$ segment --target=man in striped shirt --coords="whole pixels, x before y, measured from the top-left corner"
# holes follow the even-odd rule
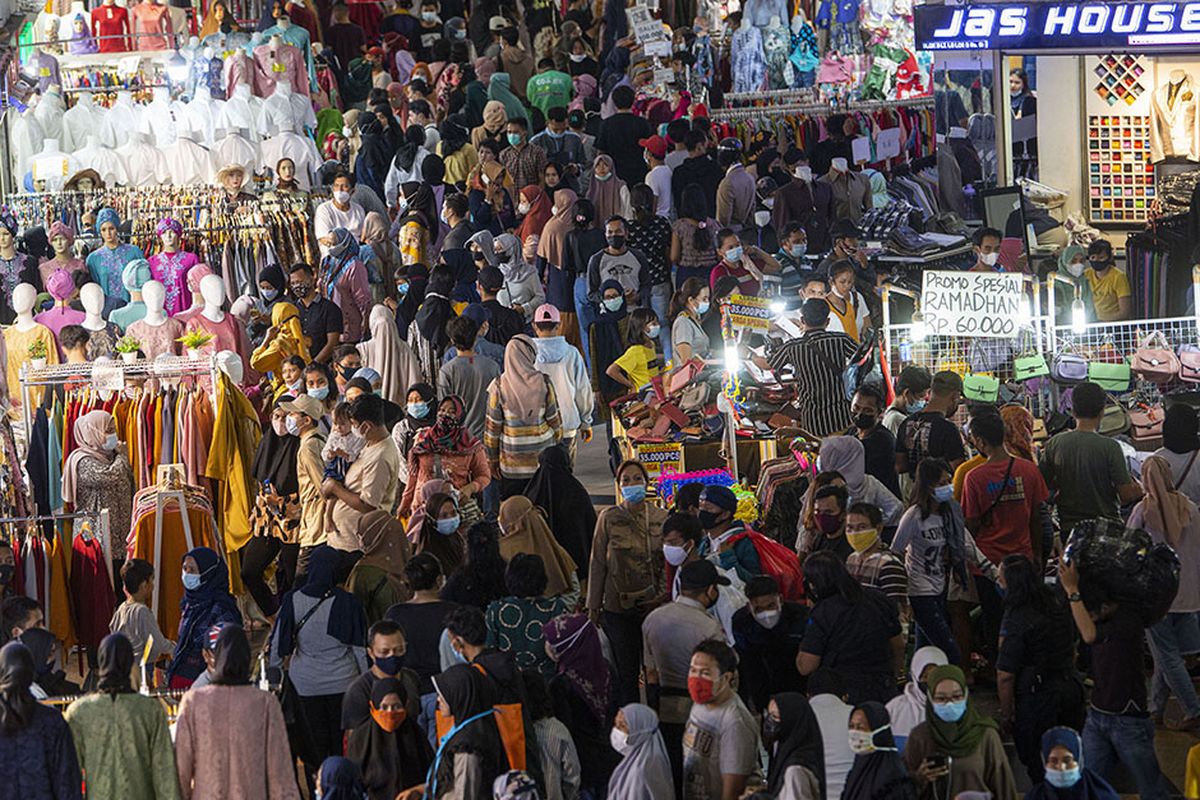
[[[846,558],[847,571],[862,585],[882,591],[897,603],[903,616],[907,607],[907,573],[903,562],[899,556],[883,545],[881,537],[883,528],[883,517],[880,508],[869,503],[858,502],[851,505],[847,513],[845,524],[845,535],[854,552]]]
[[[810,298],[801,305],[800,322],[804,333],[800,338],[787,342],[777,349],[766,362],[758,361],[759,367],[770,368],[780,375],[789,367],[797,387],[802,428],[815,435],[825,437],[847,429],[851,424],[850,408],[844,392],[843,371],[856,349],[855,343],[845,333],[825,331],[829,321],[829,305],[825,299]]]

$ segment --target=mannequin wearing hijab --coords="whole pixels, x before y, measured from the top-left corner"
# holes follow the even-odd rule
[[[176,220],[168,217],[160,220],[156,227],[156,232],[161,244],[161,250],[149,259],[152,278],[163,284],[166,289],[166,301],[164,305],[168,315],[173,315],[185,309],[189,304],[189,296],[186,283],[189,270],[199,262],[196,255],[182,248],[183,225]]]
[[[60,221],[56,220],[50,227],[48,235],[54,253],[53,257],[44,259],[40,263],[38,268],[42,286],[45,287],[51,274],[58,269],[64,269],[70,274],[85,268],[84,262],[74,256],[73,246],[76,239],[74,229]]]

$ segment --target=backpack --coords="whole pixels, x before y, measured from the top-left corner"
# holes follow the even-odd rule
[[[495,715],[495,720],[510,768],[514,770],[526,770],[526,733],[524,723],[523,708],[520,703],[495,703],[492,710]],[[455,727],[456,722],[453,717],[444,715],[439,709],[435,714],[436,737],[439,742]],[[470,665],[486,677],[487,673],[481,665],[474,664]]]
[[[763,573],[775,579],[779,585],[782,597],[786,600],[799,602],[804,600],[803,571],[797,554],[778,542],[756,531],[747,529],[744,533],[735,536],[730,540],[733,544],[748,537],[757,553]]]

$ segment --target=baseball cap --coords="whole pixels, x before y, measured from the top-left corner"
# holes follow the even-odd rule
[[[720,574],[712,563],[706,559],[700,559],[684,565],[679,572],[680,588],[684,590],[696,590],[705,589],[713,585],[719,585],[726,586],[731,585],[730,579]]]
[[[489,22],[489,30],[493,32],[503,31],[510,27],[508,20],[505,17],[498,15],[490,17]]]
[[[801,318],[804,323],[808,325],[817,326],[824,324],[828,321],[830,311],[828,302],[824,299],[820,298],[808,298],[801,306]]]
[[[373,46],[366,51],[366,55],[371,57],[382,58],[384,54],[382,48],[378,46]]]
[[[290,401],[281,403],[279,407],[289,413],[301,413],[306,415],[315,421],[320,419],[324,416],[325,410],[321,402],[315,398],[305,394],[301,395]]]
[[[699,500],[702,502],[710,502],[725,510],[732,512],[736,512],[738,504],[737,497],[730,488],[724,486],[712,485],[706,487],[701,493]]]
[[[489,265],[479,270],[477,280],[481,287],[490,291],[497,291],[504,287],[504,280],[502,272],[496,267]]]
[[[382,380],[382,376],[377,371],[369,367],[363,366],[354,373],[354,378],[361,378],[367,381],[368,385],[372,385]]]
[[[534,323],[554,323],[556,324],[561,322],[561,316],[559,310],[553,305],[545,302],[534,311]]]
[[[462,312],[461,316],[468,318],[475,322],[478,326],[482,326],[486,322],[490,322],[490,314],[486,308],[480,304],[476,303],[468,305]]]
[[[723,150],[741,151],[743,148],[742,141],[734,137],[727,137],[722,139],[721,139],[718,145],[718,149]]]
[[[639,140],[638,145],[648,150],[655,158],[664,159],[667,152],[667,144],[663,137],[656,135]]]

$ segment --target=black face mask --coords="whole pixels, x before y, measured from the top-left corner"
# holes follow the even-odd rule
[[[873,428],[875,426],[877,418],[875,415],[865,414],[859,414],[854,419],[854,424],[857,429],[866,430]]]
[[[6,585],[11,582],[15,574],[15,565],[11,564],[2,564],[0,567],[0,585]]]
[[[762,736],[764,745],[769,748],[777,739],[780,731],[781,722],[774,719],[768,715],[765,715],[762,724]]]
[[[1096,271],[1099,272],[1103,271],[1111,265],[1111,261],[1108,259],[1101,259],[1093,260],[1089,259],[1090,266]]]
[[[297,299],[302,299],[308,296],[312,290],[312,287],[305,285],[294,285],[290,288],[292,293]]]
[[[485,254],[480,251],[475,251],[471,254],[473,255],[473,260],[478,263],[483,263],[486,259]]]
[[[624,248],[626,243],[626,236],[617,234],[607,237],[608,244],[612,249],[619,250]]]
[[[698,513],[698,520],[704,530],[709,530],[714,529],[721,524],[720,518],[723,512],[714,512],[702,509]]]
[[[359,368],[357,367],[341,367],[339,371],[344,380],[348,381],[352,379]]]

